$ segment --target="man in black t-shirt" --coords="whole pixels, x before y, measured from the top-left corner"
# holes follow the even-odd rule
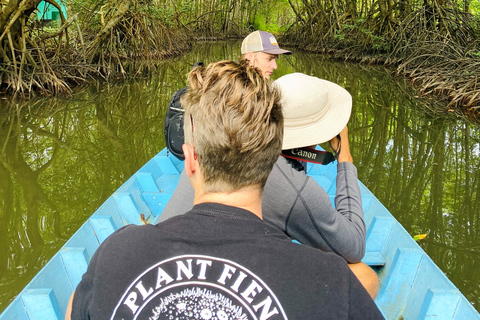
[[[281,151],[283,132],[283,116],[280,104],[280,95],[270,82],[245,62],[222,61],[193,69],[189,76],[189,89],[181,100],[185,110],[185,170],[195,191],[194,208],[189,212],[155,225],[127,226],[117,231],[104,241],[92,258],[87,271],[72,297],[66,319],[111,319],[304,319],[384,319],[376,305],[341,257],[292,242],[282,231],[263,223],[261,205],[263,188],[269,174]]]

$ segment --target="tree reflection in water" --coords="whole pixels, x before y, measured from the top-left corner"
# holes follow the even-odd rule
[[[0,269],[0,310],[4,309],[11,300],[108,196],[149,159],[164,147],[163,118],[172,93],[185,85],[187,72],[193,63],[201,60],[206,63],[222,59],[238,59],[239,41],[201,44],[183,57],[170,60],[152,77],[126,83],[93,86],[66,98],[37,99],[22,103],[3,101],[0,119]],[[479,310],[480,248],[479,244],[480,194],[480,171],[476,170],[480,151],[478,127],[468,124],[452,115],[434,111],[439,107],[415,96],[415,92],[385,69],[330,61],[317,55],[296,52],[290,56],[281,57],[274,78],[293,72],[303,72],[338,83],[352,93],[354,104],[349,129],[352,151],[360,179],[382,202],[412,235],[423,233],[429,234],[420,244],[439,266]]]

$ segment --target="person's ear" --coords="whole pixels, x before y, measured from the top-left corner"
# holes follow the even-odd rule
[[[185,165],[185,169],[184,169],[189,177],[190,177],[196,172],[198,164],[197,157],[195,153],[195,150],[193,146],[187,144],[183,144],[182,147],[185,159],[184,163]]]
[[[247,52],[245,55],[245,59],[251,62],[252,63],[254,59],[254,54],[251,52]]]

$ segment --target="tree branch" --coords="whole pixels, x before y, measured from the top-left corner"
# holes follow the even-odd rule
[[[56,37],[63,33],[63,31],[67,28],[77,19],[78,15],[79,14],[75,14],[75,15],[71,17],[57,30],[53,32],[47,33],[43,33],[43,34],[39,36],[40,40],[43,41],[50,38]]]

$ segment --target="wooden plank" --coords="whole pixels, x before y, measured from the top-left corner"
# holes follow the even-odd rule
[[[71,283],[73,288],[76,288],[80,281],[83,275],[87,270],[89,260],[87,252],[85,248],[77,247],[65,247],[61,249],[60,254],[69,279]]]
[[[30,320],[58,320],[63,319],[63,315],[59,307],[56,299],[52,289],[33,289],[31,290],[27,290],[22,296],[22,300],[26,311],[28,315]]]
[[[385,259],[382,254],[378,251],[368,251],[370,252],[366,252],[364,257],[362,260],[364,263],[372,267],[373,266],[377,267],[382,266],[384,266],[386,263]]]

